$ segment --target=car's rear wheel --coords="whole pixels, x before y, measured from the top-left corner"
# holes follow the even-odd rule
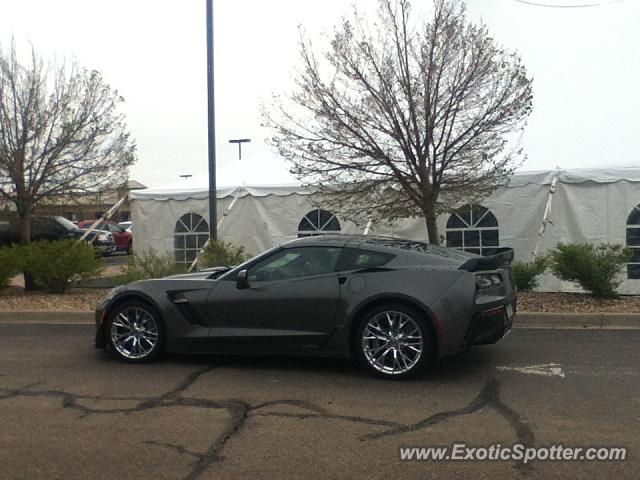
[[[356,348],[361,361],[370,372],[385,378],[403,378],[416,374],[425,368],[433,357],[434,353],[432,332],[423,316],[416,310],[400,305],[389,304],[378,307],[367,313],[360,323],[356,340]]]
[[[155,310],[143,302],[131,301],[118,306],[110,313],[106,327],[106,331],[109,342],[111,352],[122,360],[133,363],[140,363],[149,361],[157,357],[160,351],[163,338],[163,325]]]

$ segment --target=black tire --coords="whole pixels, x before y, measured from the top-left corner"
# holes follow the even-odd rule
[[[360,363],[371,373],[379,377],[389,379],[403,379],[412,377],[424,371],[432,362],[435,356],[435,339],[430,325],[423,314],[416,309],[400,304],[389,303],[374,308],[363,315],[357,327],[354,339],[354,348]],[[393,333],[393,323],[401,328]],[[373,326],[382,321],[376,325],[383,329],[379,331]],[[419,355],[413,350],[420,349]],[[421,339],[420,345],[418,341],[417,336]],[[378,361],[374,360],[379,353]],[[415,328],[416,332],[409,335]],[[389,331],[383,332],[387,327]]]
[[[160,316],[155,309],[145,302],[133,300],[118,305],[109,313],[105,327],[105,336],[110,352],[120,360],[130,363],[145,363],[156,359],[161,352],[164,339],[164,328]],[[125,338],[127,334],[129,339]]]
[[[132,244],[133,243],[129,243],[126,250],[127,255],[131,255],[133,253]]]

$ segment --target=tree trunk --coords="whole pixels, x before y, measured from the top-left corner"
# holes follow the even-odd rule
[[[32,209],[28,208],[19,214],[20,222],[20,236],[21,244],[24,245],[31,243],[31,210]],[[35,288],[32,277],[26,272],[23,272],[25,290],[27,291],[34,290]]]
[[[30,212],[27,212],[20,214],[20,243],[23,245],[28,245],[31,241],[31,231]]]
[[[440,241],[438,230],[437,221],[437,217],[435,212],[435,208],[429,208],[425,214],[426,227],[428,236],[428,240],[430,244],[439,245]]]

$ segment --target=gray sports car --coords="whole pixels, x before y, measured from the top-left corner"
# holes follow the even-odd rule
[[[340,235],[327,235],[296,239],[266,252],[237,267],[213,269],[194,273],[136,282],[112,290],[97,308],[95,346],[109,350],[124,361],[139,362],[151,360],[161,352],[308,354],[358,358],[372,373],[391,378],[407,376],[425,368],[433,358],[454,354],[477,344],[493,343],[502,338],[512,325],[516,306],[516,292],[510,268],[512,249],[502,249],[493,255],[483,257],[424,243],[381,237]]]

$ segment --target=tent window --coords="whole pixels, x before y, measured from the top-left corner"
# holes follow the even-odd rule
[[[309,212],[303,217],[298,226],[298,237],[304,237],[322,234],[339,233],[341,232],[341,226],[336,216],[332,212],[320,209],[316,209]]]
[[[206,220],[200,215],[193,213],[187,213],[179,218],[175,225],[174,234],[174,256],[176,263],[190,265],[196,257],[198,252],[205,244],[209,237],[209,226]]]
[[[633,254],[631,260],[627,265],[627,275],[629,279],[640,279],[640,204],[632,210],[627,219],[626,234],[626,242],[628,247],[632,250]]]
[[[491,211],[481,205],[473,204],[469,204],[460,208],[449,217],[446,227],[446,243],[447,247],[453,248],[476,254],[485,255],[489,255],[495,253],[495,249],[499,247],[499,231],[497,219]]]

